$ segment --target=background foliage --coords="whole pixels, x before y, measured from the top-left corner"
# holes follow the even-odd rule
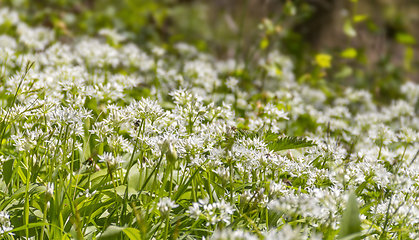
[[[116,2],[109,0],[47,0],[43,1],[21,0],[6,0],[1,4],[19,11],[22,19],[35,25],[41,24],[53,28],[63,41],[79,34],[95,35],[98,29],[107,28],[115,28],[124,33],[129,40],[143,46],[151,42],[168,46],[180,41],[195,45],[199,50],[211,52],[220,58],[240,57],[246,61],[246,73],[237,73],[248,77],[251,86],[251,79],[248,75],[249,69],[261,56],[275,49],[279,49],[286,54],[292,56],[296,67],[295,72],[301,81],[308,81],[314,84],[324,84],[323,76],[328,75],[328,81],[340,85],[349,85],[372,90],[381,101],[399,96],[396,90],[407,78],[414,80],[419,76],[414,66],[418,63],[417,52],[417,44],[419,19],[415,13],[419,10],[419,3],[414,0],[377,0],[369,1],[347,0],[277,0],[216,0],[212,1],[194,0],[124,0]],[[331,67],[314,79],[305,73],[316,71],[314,56],[319,53],[326,53],[333,56]]]

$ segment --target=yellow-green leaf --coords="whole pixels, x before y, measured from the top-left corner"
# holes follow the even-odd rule
[[[356,23],[361,22],[367,19],[369,17],[366,15],[356,15],[353,17],[353,21]]]
[[[348,48],[346,49],[341,53],[341,57],[345,58],[349,58],[351,59],[356,57],[357,56],[357,52],[356,49],[352,48]]]
[[[139,230],[134,228],[126,228],[122,231],[129,237],[130,240],[141,240],[142,238]]]
[[[353,234],[356,235],[355,233],[359,233],[362,229],[361,228],[361,221],[359,215],[359,210],[355,192],[352,191],[349,196],[348,203],[347,201],[346,209],[344,210],[341,222],[341,227],[340,227],[338,239],[342,239],[348,236]],[[359,239],[359,237],[354,237],[356,238],[351,238],[354,239]]]
[[[416,44],[416,40],[412,35],[405,33],[397,33],[396,36],[396,41],[402,44],[411,45]]]
[[[354,37],[356,36],[356,32],[350,20],[346,20],[348,21],[345,21],[344,27],[343,29],[344,33],[350,37]]]
[[[265,49],[269,46],[269,42],[268,37],[267,39],[266,37],[262,39],[260,43],[260,49],[264,50]]]
[[[412,47],[406,47],[405,51],[404,60],[404,65],[407,70],[410,70],[411,68],[411,64],[414,58],[414,51]]]
[[[331,66],[331,64],[332,56],[331,56],[327,54],[318,54],[315,56],[315,60],[318,66],[320,66],[322,68],[330,68]]]

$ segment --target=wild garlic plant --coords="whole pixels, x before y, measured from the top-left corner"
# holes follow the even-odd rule
[[[264,97],[255,89],[245,91],[239,79],[230,73],[245,66],[236,60],[220,61],[185,44],[176,44],[168,51],[157,46],[142,50],[114,30],[101,30],[99,38],[76,38],[70,43],[59,42],[52,30],[42,27],[32,28],[20,20],[15,12],[4,8],[0,12],[0,27],[7,28],[7,34],[0,35],[0,61],[1,65],[0,110],[0,235],[5,239],[314,239],[333,239],[347,236],[348,221],[345,214],[360,222],[352,236],[370,239],[417,239],[419,219],[419,163],[417,159],[419,144],[417,107],[419,85],[409,82],[401,87],[402,99],[394,99],[391,105],[376,105],[370,92],[347,88],[343,93],[325,94],[322,90],[296,82],[292,61],[278,52],[272,52],[259,62],[259,71],[266,71],[264,79],[255,79],[255,84],[264,85]],[[355,201],[348,201],[350,194],[356,195]],[[344,211],[350,206],[358,211]]]

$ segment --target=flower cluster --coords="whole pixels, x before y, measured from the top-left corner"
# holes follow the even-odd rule
[[[8,213],[4,211],[0,211],[0,234],[2,234],[9,231],[13,230],[13,226],[12,226],[10,221],[10,217]]]
[[[98,38],[76,37],[69,42],[60,42],[49,28],[40,27],[32,28],[20,20],[16,13],[7,9],[0,9],[0,27],[7,24],[12,29],[6,34],[0,35],[1,84],[0,89],[0,173],[0,220],[1,234],[13,229],[11,222],[23,223],[19,217],[32,221],[46,221],[54,226],[27,233],[29,238],[48,231],[49,239],[63,239],[63,234],[76,232],[86,238],[94,238],[106,230],[111,223],[140,229],[149,240],[170,234],[184,238],[237,239],[319,239],[323,236],[332,239],[341,228],[341,219],[350,191],[356,192],[364,236],[371,239],[386,238],[414,239],[418,237],[419,217],[419,161],[417,152],[419,147],[419,119],[418,114],[419,85],[408,81],[400,89],[401,97],[378,107],[371,92],[350,88],[336,93],[295,81],[292,60],[276,51],[270,53],[258,63],[258,71],[264,71],[264,80],[254,80],[256,86],[265,89],[262,94],[256,89],[246,89],[244,80],[237,74],[244,64],[235,60],[219,61],[182,42],[167,50],[157,46],[141,49],[115,30],[103,29]],[[27,61],[35,62],[31,68],[25,68]],[[44,193],[48,206],[39,195]],[[306,138],[286,138],[301,135]]]
[[[224,222],[229,225],[231,216],[235,210],[231,205],[223,200],[220,202],[213,203],[209,203],[209,199],[202,199],[197,202],[195,202],[188,208],[187,213],[193,218],[197,219],[201,218],[206,220],[206,225],[215,225],[220,222]]]

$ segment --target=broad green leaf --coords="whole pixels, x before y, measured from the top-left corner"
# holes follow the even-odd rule
[[[351,67],[347,66],[343,66],[341,70],[334,75],[334,77],[338,79],[339,78],[345,78],[351,76],[353,73],[353,69]]]
[[[262,39],[260,43],[260,49],[264,50],[265,49],[269,46],[269,42],[268,37],[267,39],[266,37]]]
[[[402,44],[408,45],[412,45],[416,44],[416,39],[411,35],[407,33],[404,33],[400,32],[396,34],[396,41]]]
[[[167,110],[174,109],[176,107],[173,103],[165,101],[161,103],[162,108],[167,109]]]
[[[278,151],[292,149],[315,146],[316,145],[314,141],[305,139],[306,138],[296,137],[287,136],[285,137],[279,138],[279,139],[275,141],[268,144],[267,146],[270,150],[274,151]]]
[[[352,48],[348,48],[346,49],[341,53],[341,57],[345,58],[349,58],[351,59],[356,57],[357,56],[357,52],[356,49]]]
[[[82,181],[79,185],[83,186],[83,185],[87,184],[90,179],[90,182],[92,182],[97,179],[97,178],[102,177],[102,178],[108,174],[108,173],[107,169],[101,169],[101,170],[94,173],[89,177],[91,178],[87,178]],[[98,181],[101,180],[100,178]]]
[[[134,164],[132,168],[130,170],[128,176],[128,187],[131,188],[132,188],[138,191],[140,190],[140,182],[143,182],[141,178],[140,180],[140,173],[138,170],[138,165],[136,164]],[[145,172],[144,170],[143,172]],[[143,175],[145,175],[144,173]]]
[[[3,169],[3,176],[4,180],[7,185],[10,183],[13,173],[13,165],[15,160],[13,159],[9,159],[9,160],[4,162]]]
[[[128,198],[132,198],[130,197],[137,194],[137,192],[134,188],[128,187],[128,189],[127,189],[126,185],[121,185],[117,187],[116,186],[116,191],[118,195],[122,198],[124,197],[126,189],[127,190],[128,190]],[[113,190],[109,190],[112,191],[113,193]]]
[[[346,20],[348,21],[345,21],[343,29],[344,33],[350,37],[355,37],[356,35],[356,31],[353,26],[350,20]]]
[[[359,210],[355,192],[352,191],[349,196],[348,202],[347,203],[346,208],[343,213],[340,230],[339,232],[338,239],[343,239],[351,235],[355,235],[352,239],[360,239],[359,237],[356,233],[362,232],[361,231],[361,221],[359,215]]]
[[[256,131],[252,131],[244,129],[237,129],[235,136],[237,138],[242,138],[240,137],[248,138],[252,139],[258,136],[258,132]]]
[[[134,240],[138,240],[142,239],[141,235],[139,230],[134,228],[126,228],[122,231],[130,238],[128,239]]]
[[[278,140],[279,135],[278,135],[270,132],[266,134],[264,140],[266,142],[271,142],[276,140],[277,138]]]
[[[25,185],[18,190],[11,196],[9,198],[5,199],[1,202],[0,209],[5,209],[11,202],[15,200],[17,201],[25,195],[26,187]],[[30,197],[33,194],[39,194],[45,192],[46,188],[46,187],[40,184],[30,184],[28,188],[28,193]]]
[[[115,239],[117,235],[118,235],[126,228],[122,227],[114,226],[109,226],[103,233],[99,238],[100,239]]]
[[[338,240],[350,240],[357,239],[361,239],[361,238],[365,233],[363,231],[359,231],[361,232],[354,233],[340,239]]]
[[[332,56],[327,54],[323,54],[321,53],[322,54],[318,54],[315,56],[315,60],[316,64],[322,68],[330,68],[331,66]]]
[[[48,223],[42,222],[37,222],[35,223],[30,223],[27,225],[14,228],[11,230],[7,232],[6,231],[6,235],[8,233],[12,233],[20,231],[27,229],[28,229],[44,226],[48,225],[55,226]]]
[[[353,21],[356,23],[361,22],[367,19],[369,17],[366,15],[356,15],[353,17]]]

